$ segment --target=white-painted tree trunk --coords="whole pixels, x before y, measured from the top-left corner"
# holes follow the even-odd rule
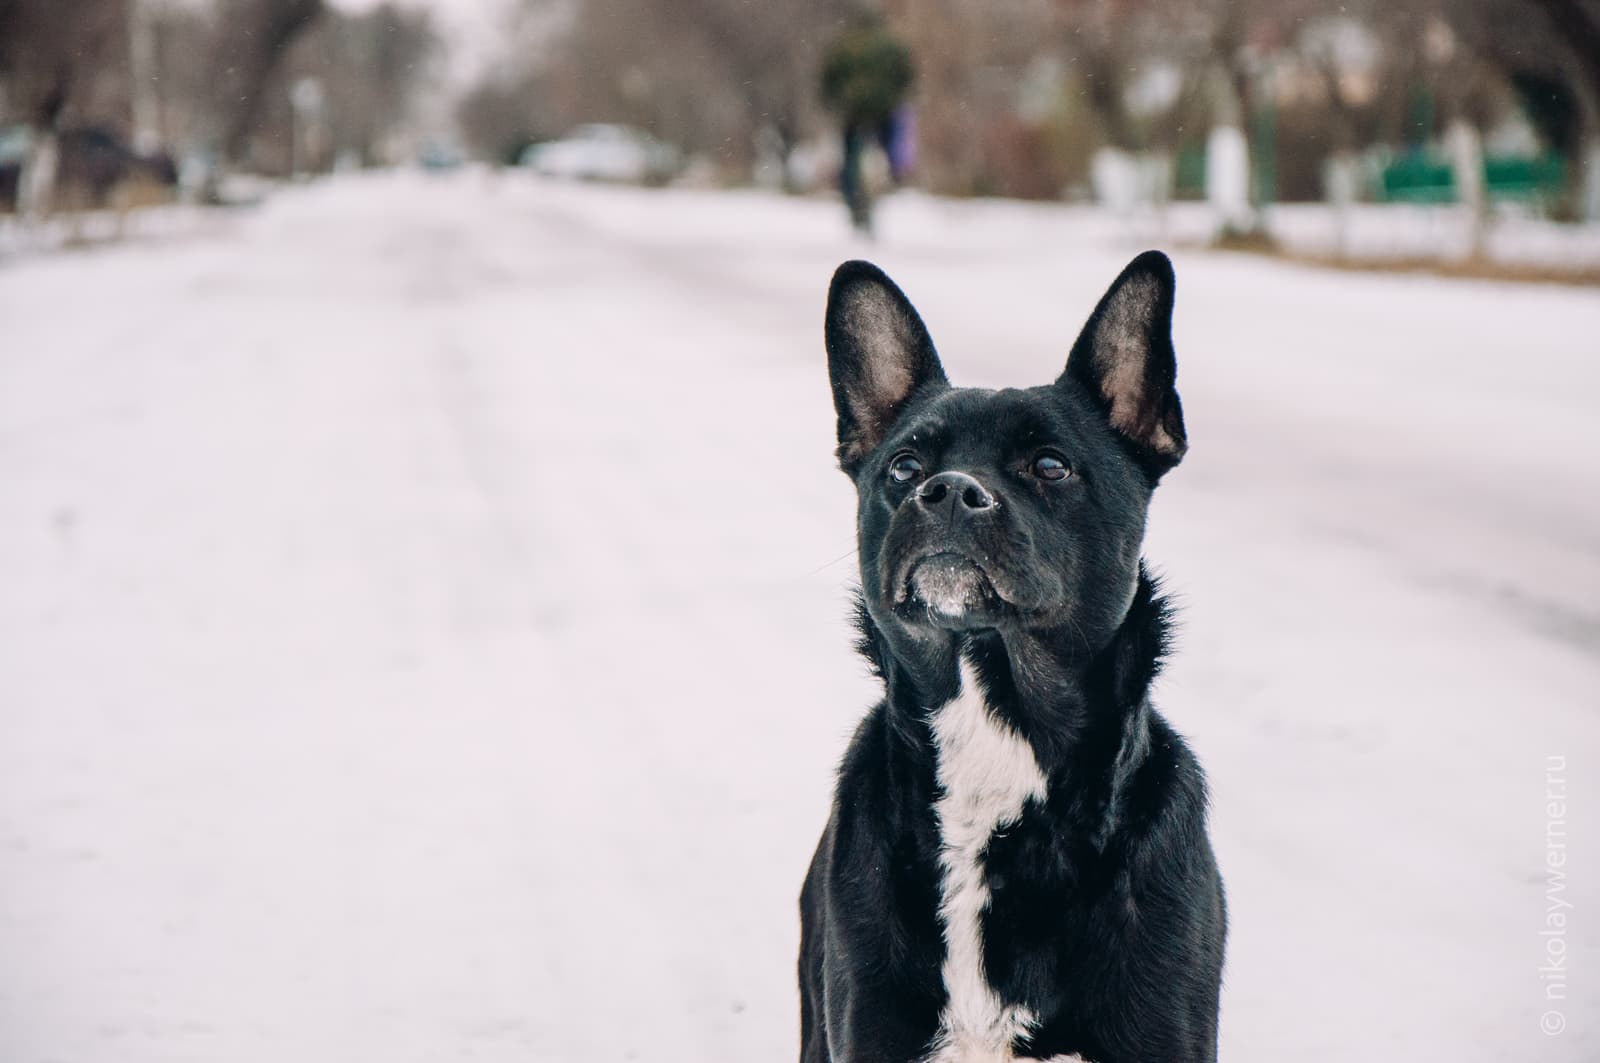
[[[1206,199],[1216,213],[1218,231],[1242,231],[1251,228],[1252,216],[1249,193],[1250,176],[1248,142],[1242,130],[1235,126],[1219,125],[1211,130],[1207,143],[1206,168]]]
[[[36,135],[27,153],[19,176],[17,206],[18,214],[25,223],[35,223],[51,213],[59,163],[59,144],[55,131],[45,131]]]
[[[1350,228],[1352,208],[1360,193],[1360,159],[1353,151],[1343,150],[1335,153],[1326,160],[1323,171],[1324,193],[1333,215],[1335,253],[1342,258],[1350,251]]]
[[[1461,118],[1450,123],[1445,136],[1447,152],[1450,159],[1458,202],[1467,212],[1469,230],[1465,253],[1469,258],[1481,254],[1485,240],[1488,216],[1482,140],[1476,127]]]
[[[1090,162],[1090,180],[1096,200],[1120,216],[1130,216],[1139,202],[1141,181],[1139,161],[1131,152],[1112,147],[1102,147],[1095,152]]]
[[[1600,135],[1591,135],[1584,140],[1579,149],[1583,169],[1581,195],[1579,206],[1581,220],[1588,222],[1600,222]]]

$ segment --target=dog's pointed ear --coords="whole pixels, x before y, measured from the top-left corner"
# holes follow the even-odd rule
[[[1097,306],[1074,345],[1059,383],[1078,382],[1100,403],[1112,427],[1131,443],[1154,481],[1180,462],[1188,448],[1180,401],[1175,388],[1175,354],[1171,334],[1175,281],[1171,261],[1159,251],[1147,251],[1133,260],[1115,280]]]
[[[825,344],[837,418],[838,445],[837,455],[841,468],[853,477],[867,455],[880,444],[907,402],[924,386],[948,384],[929,334],[909,300],[879,268],[864,261],[848,261],[837,269],[830,285],[825,325]]]

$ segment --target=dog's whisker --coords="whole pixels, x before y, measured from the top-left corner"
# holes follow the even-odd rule
[[[818,574],[847,559],[854,556],[858,553],[858,549],[852,547],[852,549],[827,562],[824,563],[806,573],[808,577]]]

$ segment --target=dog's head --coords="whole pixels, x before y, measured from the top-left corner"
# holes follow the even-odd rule
[[[916,635],[994,629],[1065,629],[1098,646],[1116,629],[1135,591],[1147,507],[1155,484],[1184,455],[1187,443],[1178,395],[1171,332],[1174,278],[1166,256],[1150,251],[1135,259],[1112,284],[1079,336],[1058,379],[1044,386],[996,391],[951,387],[920,317],[900,289],[874,265],[850,261],[837,270],[829,292],[825,341],[838,421],[838,460],[859,488],[858,529],[863,598],[874,623]]]

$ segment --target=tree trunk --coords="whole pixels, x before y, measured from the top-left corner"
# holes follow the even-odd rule
[[[17,214],[27,223],[37,222],[50,214],[53,208],[59,168],[59,125],[73,85],[73,73],[70,65],[63,63],[57,70],[53,85],[38,103],[32,128],[33,135],[19,171],[17,194]]]
[[[59,165],[59,146],[57,134],[52,127],[36,131],[23,162],[18,178],[17,213],[26,223],[32,224],[41,221],[51,213]]]
[[[1259,216],[1252,206],[1250,148],[1246,127],[1246,104],[1239,80],[1232,69],[1220,66],[1212,72],[1213,127],[1208,137],[1206,153],[1206,196],[1216,213],[1218,236],[1229,237],[1252,234],[1259,228]]]
[[[324,0],[260,0],[253,31],[250,35],[250,50],[241,63],[243,71],[237,97],[225,122],[222,141],[223,155],[229,162],[237,162],[243,157],[258,120],[268,87],[284,53],[293,42],[324,11]]]
[[[1488,216],[1488,208],[1482,139],[1476,127],[1463,118],[1457,118],[1450,123],[1445,136],[1458,202],[1466,210],[1469,229],[1467,257],[1474,258],[1483,255]]]
[[[1353,208],[1359,196],[1361,171],[1359,154],[1347,147],[1342,147],[1329,155],[1324,164],[1324,193],[1333,217],[1335,255],[1342,258],[1352,254],[1351,228]]]
[[[1578,191],[1577,212],[1580,220],[1591,223],[1600,222],[1600,134],[1591,128],[1583,136],[1573,161],[1576,168],[1575,185]]]
[[[1585,128],[1572,158],[1574,178],[1570,186],[1574,211],[1579,220],[1600,222],[1600,127],[1596,112],[1600,110],[1600,14],[1583,0],[1535,0],[1535,4],[1544,12],[1558,38],[1566,42],[1566,51],[1580,83],[1575,87],[1583,107]]]

